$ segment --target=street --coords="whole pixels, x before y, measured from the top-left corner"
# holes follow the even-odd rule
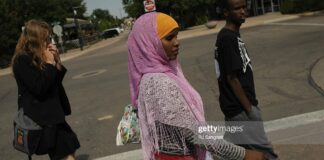
[[[241,30],[241,35],[247,46],[253,66],[257,97],[263,113],[264,121],[269,121],[324,109],[324,97],[309,83],[309,72],[316,60],[323,56],[324,46],[324,14],[323,14],[282,22],[266,24]],[[130,101],[127,68],[127,53],[126,42],[127,38],[125,35],[120,41],[71,60],[64,62],[68,72],[64,80],[64,85],[72,107],[72,115],[66,119],[77,134],[82,147],[76,153],[78,160],[88,160],[137,149],[140,149],[140,145],[128,145],[120,147],[115,146],[116,136],[116,129],[124,108]],[[214,66],[214,45],[217,34],[213,34],[180,40],[181,48],[179,58],[186,76],[193,86],[202,96],[205,108],[205,113],[208,121],[223,121],[224,117],[219,107],[218,100],[218,88]],[[27,159],[26,155],[14,150],[12,146],[12,126],[13,117],[17,109],[17,88],[12,75],[0,76],[0,104],[1,109],[0,116],[0,160],[16,160]],[[278,142],[283,142],[278,134],[270,134],[277,139],[278,145],[274,142],[275,147],[280,150],[279,155],[283,155],[282,159],[305,159],[301,156],[311,153],[314,154],[312,159],[320,159],[324,148],[324,143],[312,146],[307,142],[301,142],[291,145]],[[34,156],[33,159],[38,160],[48,159],[47,156]],[[313,132],[324,132],[317,130],[307,129]],[[320,125],[312,125],[311,129],[316,128]],[[319,133],[316,138],[324,138]],[[287,138],[287,134],[282,133],[283,137]]]

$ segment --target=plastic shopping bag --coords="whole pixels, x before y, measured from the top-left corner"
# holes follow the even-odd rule
[[[138,118],[137,111],[132,105],[127,105],[125,108],[125,110],[121,120],[119,124],[117,129],[116,144],[118,146],[130,143],[140,143],[140,131],[139,122]]]

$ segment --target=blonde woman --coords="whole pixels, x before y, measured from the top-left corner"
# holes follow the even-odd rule
[[[51,160],[62,159],[75,160],[74,153],[80,146],[79,142],[76,135],[72,130],[65,120],[65,116],[71,114],[71,110],[69,102],[63,86],[62,81],[67,70],[61,63],[58,50],[55,45],[51,43],[51,36],[52,32],[50,27],[46,22],[37,20],[29,20],[25,25],[17,44],[16,47],[15,53],[12,59],[12,70],[18,86],[18,106],[24,110],[24,114],[30,118],[43,128],[43,131],[40,140],[40,142],[35,152],[37,155],[48,154]]]

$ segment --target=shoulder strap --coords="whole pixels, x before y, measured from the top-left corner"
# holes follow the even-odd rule
[[[20,100],[22,96],[26,91],[27,89],[25,87],[21,87],[21,92],[18,91],[18,111],[20,109],[21,105],[20,104]]]

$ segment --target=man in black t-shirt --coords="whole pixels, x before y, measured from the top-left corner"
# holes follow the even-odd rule
[[[256,98],[252,68],[252,63],[244,43],[240,36],[239,30],[242,23],[244,23],[247,15],[246,4],[246,0],[222,0],[222,7],[226,20],[226,24],[218,34],[217,39],[215,53],[216,71],[221,75],[217,75],[220,95],[219,100],[221,109],[225,116],[225,124],[228,126],[235,124],[236,125],[244,125],[243,132],[237,133],[230,133],[226,132],[224,136],[225,139],[249,149],[261,151],[265,153],[269,159],[278,159],[278,156],[274,153],[273,149],[266,136],[264,129],[260,110],[258,107],[258,102]]]

